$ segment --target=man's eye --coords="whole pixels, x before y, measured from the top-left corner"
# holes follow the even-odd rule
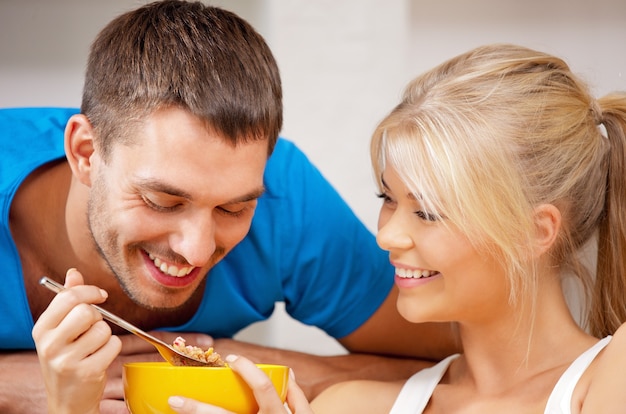
[[[228,209],[223,207],[219,207],[218,210],[219,211],[225,215],[232,217],[238,217],[242,215],[243,215],[246,210],[246,208],[234,209]]]
[[[177,207],[180,205],[178,204],[166,206],[160,204],[154,201],[146,196],[142,196],[142,199],[147,206],[152,209],[156,211],[167,212],[172,211]]]

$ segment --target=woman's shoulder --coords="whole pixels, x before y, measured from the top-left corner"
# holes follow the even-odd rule
[[[361,380],[354,380],[335,384],[329,387],[317,396],[311,403],[313,410],[316,414],[344,414],[348,412],[357,412],[361,414],[389,412],[406,380],[392,382]]]
[[[626,365],[626,322],[615,332],[610,341],[597,357],[592,367],[588,381],[588,388],[582,404],[581,413],[623,413],[626,406]]]

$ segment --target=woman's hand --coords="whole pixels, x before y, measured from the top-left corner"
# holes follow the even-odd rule
[[[259,414],[285,414],[289,413],[280,399],[269,377],[247,358],[230,355],[225,358],[231,368],[239,374],[248,384],[252,390],[259,407]],[[233,414],[221,408],[199,402],[183,397],[174,396],[169,398],[170,407],[179,414]],[[303,392],[297,384],[291,370],[290,373],[286,401],[292,414],[308,414],[312,413],[310,406]]]
[[[32,335],[35,342],[48,397],[48,407],[50,412],[77,413],[98,413],[106,382],[106,370],[121,350],[121,342],[116,336],[112,336],[111,330],[98,311],[88,304],[101,304],[108,297],[106,292],[94,286],[85,286],[81,275],[76,269],[71,269],[67,272],[65,284],[66,290],[57,294],[48,307],[35,324]]]

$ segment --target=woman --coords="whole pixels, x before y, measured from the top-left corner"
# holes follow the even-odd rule
[[[614,94],[596,101],[560,58],[513,45],[493,45],[478,48],[448,61],[410,82],[401,103],[380,123],[372,138],[371,155],[382,202],[377,243],[389,252],[400,293],[397,304],[400,314],[411,322],[453,322],[464,353],[451,356],[431,368],[419,372],[405,383],[354,381],[331,386],[309,405],[293,381],[288,400],[292,413],[305,414],[312,409],[317,413],[443,413],[466,412],[495,413],[623,413],[626,406],[626,338],[626,224],[622,216],[626,210],[626,94]],[[244,376],[255,390],[262,413],[286,412],[266,380],[246,358],[229,359],[230,365]],[[576,279],[586,294],[587,313],[581,328],[569,310],[562,287],[565,276]],[[178,413],[217,413],[221,410],[177,397],[170,400]],[[595,279],[581,258],[580,251],[597,237],[598,256]],[[55,378],[54,368],[42,360],[47,378]],[[43,330],[36,337],[53,336]],[[70,277],[70,285],[81,283]]]
[[[615,94],[596,101],[563,61],[550,55],[511,45],[492,45],[472,50],[437,67],[410,83],[400,104],[382,121],[374,133],[371,148],[373,166],[383,200],[377,239],[380,246],[389,251],[400,290],[397,306],[401,314],[411,322],[451,321],[456,323],[463,351],[401,383],[350,382],[331,387],[314,402],[315,412],[438,413],[468,412],[623,413],[626,408],[626,328],[620,327],[626,319],[626,225],[623,215],[626,210],[625,162],[626,94]],[[569,311],[561,285],[565,275],[576,277],[588,294],[587,330],[581,329]],[[580,257],[580,251],[597,232],[599,244],[595,284]],[[377,394],[376,398],[364,400],[361,396]]]

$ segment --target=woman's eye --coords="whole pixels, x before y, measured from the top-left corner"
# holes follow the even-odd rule
[[[376,196],[381,199],[382,199],[385,204],[393,202],[393,201],[389,195],[385,193],[377,193]]]
[[[415,212],[416,215],[423,220],[428,221],[434,222],[440,220],[440,216],[422,211],[423,210],[419,210]]]

